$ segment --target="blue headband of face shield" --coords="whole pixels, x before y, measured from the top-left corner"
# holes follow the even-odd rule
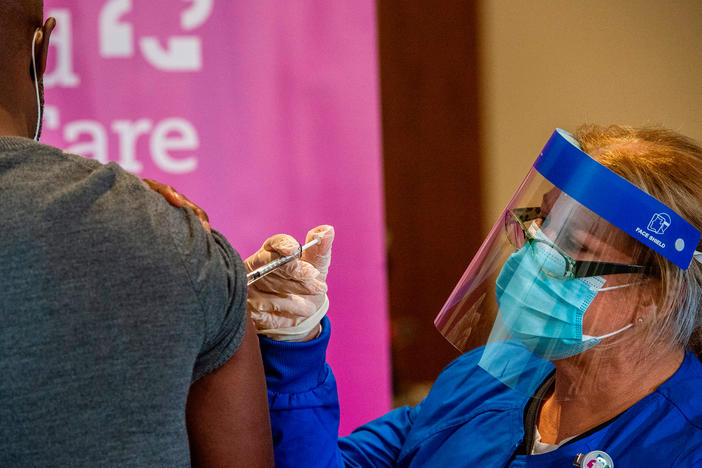
[[[670,208],[598,162],[582,151],[576,140],[568,132],[557,128],[534,163],[534,168],[547,180],[581,204],[643,244],[662,255],[683,270],[688,269],[701,237],[701,232]]]

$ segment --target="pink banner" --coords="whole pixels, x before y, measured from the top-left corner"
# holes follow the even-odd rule
[[[254,252],[268,235],[285,231],[304,241],[306,230],[319,224],[334,224],[337,233],[329,281],[333,334],[328,356],[337,376],[342,407],[341,434],[390,409],[390,379],[382,205],[379,108],[375,7],[373,0],[314,1],[231,0],[45,0],[45,14],[57,19],[45,82],[47,103],[42,141],[102,162],[116,161],[128,171],[172,185],[208,211],[214,227],[224,233],[244,257]]]

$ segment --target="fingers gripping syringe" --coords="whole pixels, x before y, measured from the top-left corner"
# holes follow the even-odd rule
[[[247,285],[250,285],[273,271],[283,265],[297,258],[301,258],[303,252],[312,246],[320,243],[321,239],[319,237],[305,244],[300,246],[299,250],[295,254],[279,258],[247,274]]]

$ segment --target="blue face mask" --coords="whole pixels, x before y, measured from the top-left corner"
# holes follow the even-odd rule
[[[605,281],[603,277],[593,277],[563,280],[549,276],[541,270],[541,266],[548,258],[538,259],[539,252],[531,250],[527,245],[510,255],[497,278],[496,296],[499,307],[499,314],[512,338],[521,342],[534,354],[546,360],[555,360],[567,358],[588,350],[600,342],[602,338],[608,337],[629,328],[631,324],[612,333],[598,337],[584,335],[582,324],[584,314]]]

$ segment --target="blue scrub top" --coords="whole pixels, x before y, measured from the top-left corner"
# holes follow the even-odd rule
[[[458,358],[444,370],[423,402],[419,406],[399,408],[359,428],[347,437],[337,438],[339,415],[335,380],[324,356],[330,333],[329,321],[325,318],[322,336],[307,343],[283,343],[260,338],[267,378],[277,467],[523,467],[571,467],[577,455],[599,450],[610,455],[616,467],[702,467],[702,363],[689,350],[679,370],[658,388],[602,428],[546,454],[536,455],[514,455],[524,436],[524,409],[530,397],[506,386],[478,366],[481,350],[472,351]],[[544,379],[548,369],[541,367],[534,372],[544,372]]]

